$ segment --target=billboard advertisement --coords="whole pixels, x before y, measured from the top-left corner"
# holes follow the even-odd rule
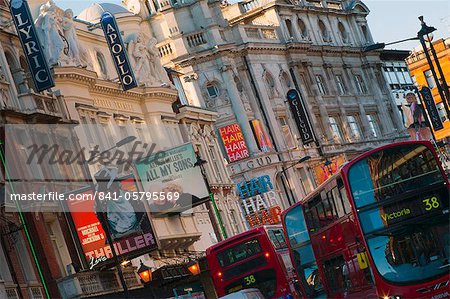
[[[318,165],[314,167],[314,172],[317,186],[321,184],[325,181],[333,174],[337,172],[342,165],[346,162],[346,158],[344,156],[340,156],[329,160],[332,163],[326,167],[323,163]]]
[[[276,224],[281,222],[281,214],[282,210],[279,204],[279,200],[278,195],[274,189],[273,183],[268,175],[264,175],[259,177],[250,179],[252,180],[242,182],[236,185],[236,190],[241,199],[241,209],[244,217],[247,221],[247,227],[252,228],[264,225]]]
[[[114,247],[118,256],[124,255],[129,259],[157,249],[157,245],[150,221],[143,205],[143,201],[135,200],[125,200],[125,195],[113,200],[107,202],[107,209],[106,216],[114,243]],[[96,213],[96,200],[72,200],[67,202],[75,230],[82,249],[90,269],[94,269],[97,265],[102,264],[112,258],[112,254],[110,246],[107,241],[105,231]],[[137,186],[134,178],[125,178],[119,180],[121,192],[137,192]],[[86,188],[77,195],[92,198],[94,191],[92,188]]]
[[[135,167],[144,191],[158,195],[153,198],[155,199],[148,201],[151,213],[178,213],[186,210],[208,201],[209,197],[209,192],[202,174],[200,167],[194,166],[197,160],[196,154],[192,144],[188,143],[180,146],[153,154],[135,162]]]
[[[264,129],[263,125],[260,120],[256,119],[250,121],[250,123],[256,142],[257,140],[258,147],[261,151],[265,152],[269,152],[273,147],[272,143],[269,137],[266,133]]]
[[[236,123],[220,128],[219,131],[228,159],[229,163],[241,160],[245,158],[249,157],[249,152],[246,144],[244,138],[244,136],[239,125]]]

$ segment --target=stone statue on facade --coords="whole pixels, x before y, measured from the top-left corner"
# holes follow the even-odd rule
[[[128,52],[132,61],[136,78],[138,83],[147,87],[154,86],[166,86],[170,84],[167,74],[161,65],[159,53],[156,48],[156,38],[149,38],[142,32],[140,32],[135,40],[131,41],[128,46]]]
[[[76,66],[82,66],[78,40],[77,38],[75,25],[73,19],[73,12],[70,8],[64,11],[64,15],[61,22],[61,26],[66,40],[68,44],[67,58],[69,63],[73,63]]]
[[[59,22],[57,14],[57,8],[53,0],[49,0],[49,1],[41,6],[39,15],[35,22],[37,33],[47,60],[50,65],[54,65],[58,63],[65,45],[62,37],[59,32]]]

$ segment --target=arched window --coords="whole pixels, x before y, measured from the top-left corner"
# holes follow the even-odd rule
[[[275,83],[273,78],[271,74],[267,72],[266,72],[265,76],[266,82],[269,88],[273,88],[275,87]]]
[[[369,43],[371,42],[370,39],[367,27],[366,25],[362,25],[361,28],[363,34],[364,42],[365,43]]]
[[[98,63],[101,71],[102,75],[106,76],[107,72],[106,62],[104,57],[102,53],[98,52],[96,54]]]
[[[322,37],[323,41],[326,42],[331,42],[331,38],[330,34],[327,29],[323,21],[321,20],[319,20],[318,23],[319,27]]]
[[[23,78],[23,76],[19,73],[20,69],[20,66],[19,66],[17,61],[13,55],[8,51],[5,51],[6,60],[8,64],[10,71],[11,75],[12,75],[15,86],[19,93],[21,93],[20,86],[22,82]]]
[[[347,32],[342,22],[339,22],[338,25],[338,29],[340,33],[343,43],[348,43],[349,41],[348,33]]]
[[[308,39],[309,35],[305,24],[303,21],[304,20],[298,19],[298,24],[299,30],[301,34],[302,39]]]
[[[268,72],[265,72],[265,80],[267,85],[268,91],[268,92],[271,97],[278,96],[278,90],[277,90],[275,82],[272,75]]]
[[[219,89],[217,83],[213,82],[208,82],[206,85],[206,89],[208,97],[211,98],[215,98],[219,96]]]
[[[286,19],[285,22],[288,33],[288,37],[291,41],[294,37],[292,25],[292,22],[288,19]]]
[[[24,56],[21,56],[20,59],[19,58],[21,68],[23,69],[26,74],[28,74],[30,72],[28,64]],[[26,79],[27,83],[29,88],[34,88],[34,83],[31,76],[27,76]]]
[[[281,76],[280,74],[281,82],[282,80],[284,86],[286,89],[290,89],[292,84],[291,85],[291,80],[289,76],[286,72],[282,71]]]

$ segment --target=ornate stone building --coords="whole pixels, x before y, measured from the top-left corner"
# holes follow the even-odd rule
[[[327,159],[337,165],[363,151],[404,137],[404,129],[383,73],[379,53],[362,53],[362,47],[373,42],[366,17],[369,13],[368,7],[360,1],[320,0],[248,0],[230,4],[225,1],[195,1],[183,0],[165,1],[125,0],[124,5],[147,20],[153,29],[163,64],[181,73],[179,85],[183,86],[185,104],[210,109],[218,113],[216,130],[235,123],[240,125],[251,157],[227,164],[234,182],[239,183],[267,174],[276,183],[282,206],[286,207],[299,200],[329,175],[324,164]],[[304,146],[300,138],[300,133],[286,100],[287,91],[294,88],[300,92],[310,117],[317,141]],[[273,145],[271,150],[262,150],[249,122],[254,120],[261,122]],[[313,157],[310,161],[289,168],[306,155]]]
[[[119,6],[110,4],[96,5],[86,9],[75,19],[70,9],[64,10],[52,1],[28,1],[35,21],[35,25],[54,78],[56,86],[49,92],[36,92],[30,76],[28,67],[7,7],[2,5],[0,19],[0,47],[2,123],[82,124],[74,128],[67,125],[68,131],[43,132],[34,138],[65,144],[75,139],[74,147],[90,149],[98,144],[100,151],[107,150],[124,137],[136,136],[138,141],[156,145],[155,151],[171,148],[191,142],[198,156],[208,162],[204,166],[205,174],[215,198],[225,234],[229,236],[244,230],[236,195],[232,192],[234,187],[222,158],[216,133],[212,126],[218,117],[218,113],[200,107],[172,105],[183,100],[176,87],[180,85],[176,72],[167,72],[161,65],[155,39],[149,24],[140,17]],[[72,226],[71,215],[64,213],[41,212],[24,214],[31,233],[31,243],[36,254],[39,258],[42,276],[38,270],[17,214],[13,213],[0,217],[3,239],[10,234],[20,234],[20,240],[10,246],[18,246],[17,256],[8,244],[1,243],[0,262],[9,259],[7,268],[0,267],[0,297],[6,292],[9,298],[42,298],[46,294],[41,281],[45,281],[50,298],[70,298],[80,296],[93,296],[120,291],[120,285],[115,271],[80,271],[89,269]],[[140,258],[156,270],[166,265],[182,264],[187,259],[198,258],[205,249],[224,237],[212,205],[208,202],[180,213],[150,218],[158,249]],[[107,10],[116,17],[139,86],[129,91],[122,91],[104,35],[98,24],[101,14]],[[89,168],[81,167],[77,171],[80,182],[91,178],[102,166],[98,164],[89,164]],[[124,274],[130,288],[142,287],[133,266],[124,268]],[[57,178],[64,178],[74,173],[73,169],[60,172],[51,172]],[[82,183],[61,188],[61,192],[68,192],[84,187]],[[43,179],[48,177],[47,169],[37,170]],[[132,170],[119,169],[121,175],[130,175]],[[53,190],[37,185],[38,190]],[[139,261],[132,261],[132,265],[139,266]],[[17,233],[11,223],[18,227]]]

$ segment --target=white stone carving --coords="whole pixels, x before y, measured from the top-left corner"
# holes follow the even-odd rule
[[[170,81],[165,70],[164,69],[161,64],[159,54],[156,48],[156,38],[149,38],[141,31],[136,38],[129,43],[128,48],[128,52],[134,66],[134,72],[138,83],[147,87],[153,86],[166,86],[170,85]]]
[[[53,0],[49,0],[49,1],[41,6],[39,15],[35,22],[35,24],[40,42],[46,56],[46,58],[50,65],[54,65],[58,63],[65,45],[62,37],[59,31],[59,21],[57,15],[57,8]]]

